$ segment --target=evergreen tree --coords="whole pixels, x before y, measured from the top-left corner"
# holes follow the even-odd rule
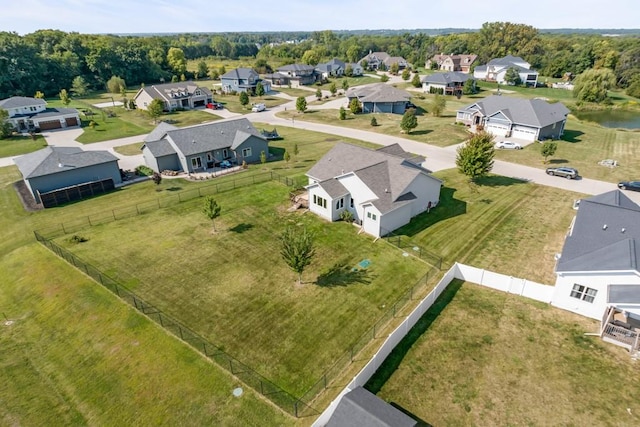
[[[417,117],[415,115],[415,109],[407,109],[404,114],[401,120],[400,126],[402,130],[408,134],[410,134],[411,130],[415,129],[418,125]]]

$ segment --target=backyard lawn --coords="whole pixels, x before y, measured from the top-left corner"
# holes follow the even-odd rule
[[[555,254],[561,252],[565,234],[575,213],[571,204],[581,195],[549,187],[540,186],[500,176],[490,176],[480,181],[480,185],[472,185],[455,169],[438,172],[434,175],[444,180],[440,204],[428,214],[423,214],[415,218],[407,225],[395,231],[395,234],[419,246],[442,256],[447,267],[457,261],[509,275],[549,284],[555,283]]]
[[[0,139],[0,158],[17,156],[39,150],[47,146],[45,139],[40,135],[36,135],[35,139],[30,136],[25,136],[15,135],[5,139]]]
[[[215,198],[223,208],[213,231],[212,224],[201,212],[202,199],[198,198],[173,207],[75,232],[89,241],[74,245],[66,235],[55,241],[98,269],[122,282],[148,302],[177,319],[294,395],[302,394],[387,311],[390,306],[425,274],[428,266],[413,257],[403,257],[400,250],[357,233],[357,228],[345,223],[327,223],[313,215],[286,211],[290,204],[288,196],[290,189],[279,183],[271,182],[217,194]],[[303,286],[296,285],[297,276],[285,265],[279,253],[279,235],[285,226],[310,229],[315,236],[317,256],[303,276]],[[372,262],[367,269],[359,268],[357,264],[366,259]]]
[[[454,281],[400,344],[389,362],[367,386],[382,398],[405,409],[424,421],[435,426],[454,425],[462,426],[485,425],[566,425],[631,426],[640,424],[640,405],[636,397],[640,395],[639,368],[624,349],[600,341],[599,337],[585,336],[584,333],[598,331],[598,322],[525,298],[485,288],[478,285]]]
[[[16,166],[0,168],[0,203],[3,213],[0,222],[3,238],[0,244],[0,303],[4,317],[1,326],[0,378],[2,402],[0,416],[5,425],[183,425],[186,419],[194,425],[233,425],[242,420],[243,425],[292,425],[296,422],[221,369],[160,329],[153,323],[35,241],[31,230],[96,209],[102,210],[114,202],[113,198],[98,198],[60,208],[34,213],[25,212],[11,184],[20,178]],[[240,398],[232,397],[232,389],[243,386],[245,394]],[[152,194],[152,188],[141,188],[139,195]]]

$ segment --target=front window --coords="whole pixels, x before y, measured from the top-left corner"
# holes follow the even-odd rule
[[[245,157],[251,157],[252,153],[252,151],[251,147],[249,147],[242,150],[242,156]],[[224,152],[223,153],[224,155]]]
[[[594,303],[593,302],[597,293],[597,289],[589,288],[585,286],[577,284],[574,284],[570,296],[574,298],[579,299],[590,303]]]
[[[200,157],[195,157],[191,159],[192,163],[192,167],[195,169],[201,168],[202,166],[202,162]]]

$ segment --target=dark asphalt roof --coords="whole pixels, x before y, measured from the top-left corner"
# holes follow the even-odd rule
[[[423,77],[422,82],[438,84],[459,83],[463,83],[470,79],[474,78],[470,75],[465,73],[459,72],[446,72],[436,73]]]
[[[566,238],[561,257],[558,261],[556,271],[560,272],[569,271],[597,271],[630,270],[640,271],[640,207],[632,201],[619,190],[615,190],[587,199],[582,199],[570,234]]]
[[[17,96],[7,98],[0,101],[0,108],[4,109],[25,107],[41,105],[45,105],[46,103],[45,99]]]
[[[371,84],[353,87],[352,87],[347,90],[346,95],[349,98],[358,98],[360,102],[402,102],[409,101],[412,96],[409,92],[383,83],[375,83]]]
[[[342,397],[335,410],[325,427],[412,427],[417,425],[417,421],[362,387],[358,387],[347,393]]]
[[[472,111],[479,110],[485,116],[491,116],[497,113],[502,113],[515,124],[522,124],[541,128],[558,122],[564,120],[569,112],[569,109],[561,103],[552,103],[539,99],[526,99],[493,95],[469,105],[458,111]]]
[[[156,158],[161,157],[169,155],[176,154],[176,152],[169,142],[165,139],[161,139],[163,140],[151,141],[145,143],[142,148],[147,147],[152,154]]]
[[[223,79],[246,80],[250,78],[258,79],[259,75],[256,71],[250,68],[245,68],[242,67],[229,71],[221,76],[220,78]]]
[[[41,150],[15,158],[15,162],[19,169],[25,179],[49,175],[69,170],[87,167],[95,165],[117,161],[117,157],[107,151],[84,151],[77,147],[59,147],[49,146]]]

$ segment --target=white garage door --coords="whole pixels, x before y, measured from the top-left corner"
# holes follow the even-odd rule
[[[536,138],[536,130],[529,128],[525,127],[521,127],[515,126],[513,129],[512,133],[512,137],[529,141],[534,141]]]
[[[505,136],[509,133],[509,128],[504,126],[492,124],[488,124],[486,127],[487,132],[491,133],[496,136]]]

